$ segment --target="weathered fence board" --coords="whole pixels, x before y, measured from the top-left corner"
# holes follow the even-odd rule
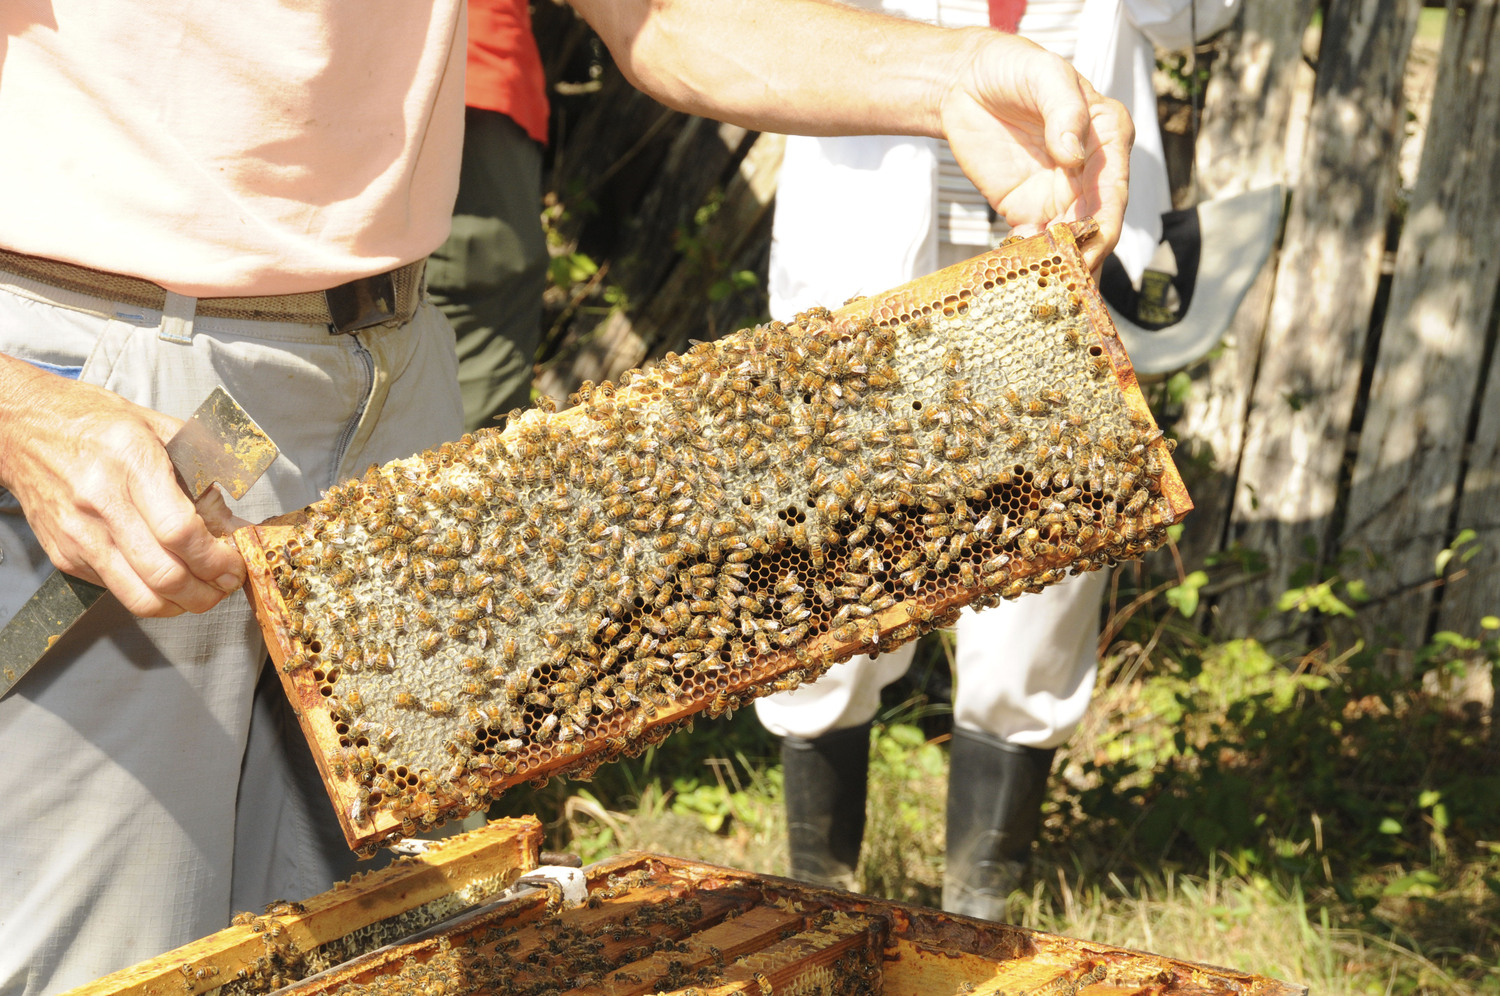
[[[1287,0],[1283,3],[1247,0],[1232,26],[1218,39],[1219,56],[1206,89],[1203,120],[1196,156],[1200,186],[1205,196],[1234,194],[1285,180],[1287,126],[1295,94],[1304,35],[1317,0]]]
[[[1350,490],[1344,545],[1364,552],[1374,611],[1365,613],[1372,636],[1395,638],[1410,651],[1424,644],[1435,593],[1433,558],[1450,541],[1466,440],[1478,390],[1500,262],[1500,185],[1495,182],[1500,170],[1500,73],[1485,70],[1500,65],[1500,32],[1495,32],[1498,0],[1480,0],[1452,12],[1438,69],[1437,94],[1426,136],[1419,175],[1406,217]],[[1478,514],[1493,519],[1492,506]]]
[[[546,3],[535,8],[534,24],[553,87],[554,120],[548,187],[554,204],[553,237],[559,248],[584,254],[600,264],[602,272],[586,286],[554,292],[537,388],[560,401],[584,379],[603,380],[640,363],[658,344],[655,330],[641,325],[642,316],[672,308],[698,335],[717,313],[706,292],[720,274],[695,253],[686,246],[698,233],[700,212],[741,176],[743,161],[758,137],[747,130],[668,109],[633,88],[571,9]],[[611,302],[629,302],[614,308],[602,298],[607,287]],[[687,270],[700,278],[696,285],[682,277]]]
[[[1261,611],[1289,587],[1295,567],[1306,557],[1319,566],[1334,514],[1343,452],[1360,377],[1369,317],[1376,291],[1390,202],[1397,176],[1395,154],[1403,122],[1402,75],[1420,7],[1417,0],[1333,0],[1325,13],[1306,153],[1292,201],[1259,372],[1252,396],[1230,537],[1268,556],[1270,567],[1264,578],[1226,592],[1219,606],[1224,624],[1232,631],[1275,635],[1261,626]]]
[[[1315,2],[1299,0],[1288,9],[1265,3],[1248,3],[1217,44],[1221,54],[1207,88],[1197,159],[1200,192],[1204,198],[1237,193],[1285,181],[1285,149],[1295,86],[1302,67],[1302,39]],[[1236,474],[1241,457],[1246,413],[1258,363],[1274,284],[1275,252],[1243,301],[1216,354],[1195,371],[1193,387],[1176,428],[1183,447],[1181,461],[1194,473],[1195,512],[1189,518],[1181,545],[1185,562],[1197,565],[1222,544],[1232,508]]]
[[[1467,289],[1476,326],[1470,332],[1487,339],[1492,355],[1475,411],[1477,425],[1467,455],[1455,525],[1477,532],[1478,554],[1465,565],[1467,576],[1442,590],[1438,626],[1469,635],[1478,634],[1482,617],[1500,614],[1500,368],[1500,351],[1494,348],[1500,325],[1500,275],[1496,275],[1500,259],[1500,188],[1497,183],[1500,153],[1500,4],[1493,0],[1456,4],[1450,15],[1444,54],[1453,51],[1451,83],[1439,77],[1440,102],[1457,101],[1470,94],[1475,105],[1466,133],[1455,126],[1456,139],[1450,156],[1481,159],[1489,165],[1467,171],[1470,183],[1487,198],[1482,208],[1486,217],[1457,217],[1474,253],[1472,283]],[[1464,357],[1475,373],[1481,372],[1481,352]]]
[[[740,162],[732,179],[726,184],[718,210],[695,236],[709,260],[686,260],[671,272],[637,322],[637,330],[648,344],[652,355],[685,348],[689,338],[712,338],[738,329],[713,322],[718,316],[711,314],[709,328],[703,328],[697,316],[679,306],[685,296],[704,296],[723,267],[713,263],[739,260],[746,252],[757,253],[749,244],[760,238],[768,241],[770,216],[785,145],[785,135],[760,132]]]
[[[723,270],[747,269],[746,260],[763,256],[769,240],[769,216],[785,137],[762,132],[754,135],[724,189],[715,214],[692,236],[700,247],[697,253],[659,253],[672,264],[662,270],[656,286],[641,295],[639,307],[611,314],[586,337],[573,337],[560,356],[541,373],[537,387],[543,393],[562,400],[584,380],[614,380],[649,357],[686,347],[688,338],[710,338],[744,325],[744,314],[725,314],[708,291]]]

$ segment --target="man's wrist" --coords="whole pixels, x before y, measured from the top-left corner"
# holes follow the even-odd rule
[[[6,469],[14,467],[16,463],[14,450],[16,434],[23,415],[36,409],[38,379],[49,375],[31,364],[6,354],[0,354],[0,487],[8,487],[10,482]]]

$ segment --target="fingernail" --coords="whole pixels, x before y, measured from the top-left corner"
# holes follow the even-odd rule
[[[1080,139],[1076,134],[1068,133],[1063,136],[1062,143],[1065,151],[1076,161],[1082,161],[1085,157],[1084,150]]]
[[[231,593],[243,586],[243,582],[235,576],[231,574],[226,574],[217,579],[216,584],[220,589],[226,593]]]

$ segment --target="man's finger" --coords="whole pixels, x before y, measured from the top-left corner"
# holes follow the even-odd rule
[[[1058,165],[1068,168],[1080,167],[1085,161],[1091,124],[1089,99],[1081,85],[1081,78],[1062,69],[1063,64],[1047,67],[1048,71],[1031,75],[1028,82],[1044,121],[1044,141],[1047,152]]]
[[[158,595],[188,611],[200,612],[212,607],[225,593],[239,589],[244,580],[243,562],[231,545],[217,540],[179,485],[164,451],[158,449],[135,465],[142,469],[130,475],[127,484],[131,510],[112,523],[115,542],[141,580]]]
[[[219,537],[224,537],[243,527],[252,523],[234,514],[227,504],[220,489],[215,484],[196,503],[197,511],[204,520],[211,533]]]

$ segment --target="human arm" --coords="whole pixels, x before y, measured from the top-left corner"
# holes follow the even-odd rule
[[[1022,233],[1055,221],[1094,216],[1104,236],[1084,248],[1091,264],[1106,255],[1117,239],[1127,194],[1129,149],[1134,132],[1123,106],[1098,95],[1067,63],[1028,41],[990,29],[944,29],[817,0],[782,0],[749,4],[722,0],[570,0],[600,34],[629,80],[669,106],[758,129],[806,134],[906,134],[948,138],[959,163],[1000,214]]]
[[[245,567],[233,544],[216,536],[238,524],[214,488],[195,507],[178,485],[164,446],[182,422],[141,407],[105,389],[68,380],[12,357],[0,355],[0,484],[16,497],[43,549],[58,569],[109,588],[131,612],[146,617],[205,611],[244,583]]]

